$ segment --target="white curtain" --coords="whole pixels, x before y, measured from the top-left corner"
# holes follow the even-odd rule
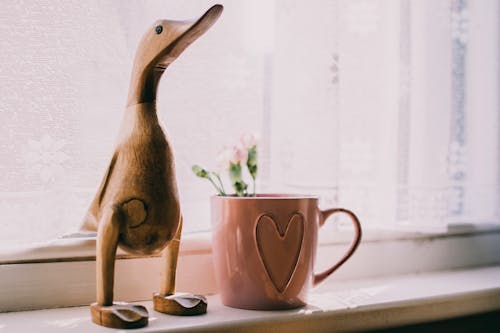
[[[338,205],[350,208],[359,214],[365,226],[418,229],[442,229],[452,224],[498,223],[500,202],[499,67],[499,1],[455,0],[379,0],[289,1],[279,0],[277,6],[273,118],[273,153],[280,158],[273,170],[280,183],[290,190],[322,193],[325,205]]]
[[[175,1],[62,0],[58,1],[4,1],[0,6],[0,208],[0,246],[48,239],[76,231],[100,182],[111,157],[126,100],[133,59],[138,42],[144,32],[158,19],[194,19],[202,15],[214,2],[207,0]],[[222,1],[225,7],[222,17],[209,31],[186,50],[167,70],[161,81],[158,94],[158,109],[175,149],[179,187],[181,193],[186,231],[209,229],[208,197],[214,193],[209,184],[198,179],[191,173],[191,165],[197,162],[213,169],[218,151],[224,146],[238,140],[241,133],[252,131],[260,132],[264,113],[265,58],[263,54],[269,42],[257,38],[252,27],[262,17],[257,17],[253,1]]]
[[[195,162],[214,169],[216,152],[250,130],[260,133],[261,172],[259,188],[263,191],[290,191],[322,195],[323,204],[348,207],[359,214],[365,226],[441,228],[451,223],[499,222],[500,218],[499,169],[499,3],[494,0],[379,0],[222,1],[226,9],[218,23],[193,45],[167,70],[160,86],[158,106],[176,150],[179,185],[188,231],[209,229],[208,197],[214,193],[209,184],[194,177],[189,169]],[[157,18],[196,18],[213,3],[207,0],[175,1],[90,1],[5,1],[0,8],[0,213],[2,245],[46,239],[76,230],[109,161],[124,106],[135,48],[141,35]]]

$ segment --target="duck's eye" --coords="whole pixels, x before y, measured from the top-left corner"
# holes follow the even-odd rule
[[[156,33],[157,34],[161,34],[162,30],[163,32],[163,27],[160,25],[158,25],[158,27],[157,25],[155,29]]]

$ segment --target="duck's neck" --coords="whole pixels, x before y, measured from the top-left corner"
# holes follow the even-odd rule
[[[128,96],[127,101],[127,107],[138,104],[149,103],[156,104],[156,97],[158,85],[165,68],[160,68],[156,67],[143,69],[144,68],[135,68],[139,66],[134,66],[131,77]]]
[[[161,127],[158,119],[155,102],[151,102],[147,103],[134,104],[126,107],[122,120],[119,133],[119,142],[126,140],[135,134],[139,133],[143,136],[147,136],[153,133],[157,133],[159,128]]]

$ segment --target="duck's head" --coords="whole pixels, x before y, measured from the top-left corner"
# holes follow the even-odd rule
[[[156,100],[156,92],[159,80],[167,67],[171,63],[193,42],[208,30],[215,22],[221,14],[223,9],[223,5],[213,5],[200,19],[193,21],[183,21],[161,20],[156,21],[147,31],[140,43],[136,53],[132,74],[129,95],[127,105],[152,102]]]

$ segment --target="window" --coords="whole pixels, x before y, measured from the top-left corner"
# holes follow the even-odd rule
[[[261,135],[259,190],[319,194],[325,206],[345,206],[358,214],[366,231],[371,228],[443,231],[452,224],[500,223],[500,113],[499,108],[500,4],[493,0],[361,0],[269,1],[220,1],[226,7],[220,20],[167,70],[160,85],[158,110],[176,150],[177,174],[185,219],[184,232],[210,229],[209,198],[214,189],[191,174],[191,165],[198,163],[213,169],[219,148],[234,143],[243,132],[254,131]],[[85,1],[4,3],[0,12],[0,204],[0,286],[0,311],[88,304],[94,300],[94,240],[59,240],[49,245],[25,246],[76,231],[111,157],[126,98],[135,49],[144,30],[158,18],[195,18],[214,2],[204,0],[128,2]],[[336,278],[349,278],[498,264],[499,228],[463,237],[390,233],[382,235],[365,233],[364,244]],[[191,233],[189,242],[184,242],[178,273],[179,289],[203,293],[216,292],[211,263],[210,243],[206,233]],[[146,300],[157,287],[160,264],[158,257],[117,261],[117,299]],[[319,267],[330,264],[330,259],[341,254],[350,238],[347,231],[341,241],[327,239],[318,252]],[[204,275],[203,281],[193,281],[190,277]],[[434,242],[418,242],[422,239],[439,239]],[[20,244],[22,250],[8,248]],[[138,289],[136,280],[144,281]]]
[[[260,190],[320,193],[326,205],[341,205],[358,212],[365,226],[416,229],[445,227],[452,222],[500,222],[499,37],[499,4],[495,1],[448,0],[434,1],[292,1],[224,1],[225,13],[209,32],[190,47],[166,72],[160,86],[158,108],[176,150],[178,179],[188,231],[209,229],[208,199],[213,190],[191,174],[190,165],[200,163],[211,167],[218,150],[248,130],[260,133],[262,168]],[[206,1],[134,3],[115,1],[106,3],[82,2],[3,4],[1,16],[0,67],[0,128],[0,198],[3,245],[47,239],[75,230],[93,196],[111,156],[126,97],[134,52],[143,31],[158,18],[186,18],[198,16],[210,3]]]

